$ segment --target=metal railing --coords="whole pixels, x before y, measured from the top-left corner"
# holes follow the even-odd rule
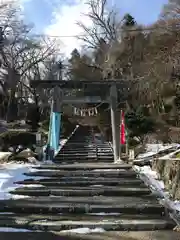
[[[69,136],[67,139],[67,140],[63,146],[62,146],[61,145],[57,151],[56,151],[54,156],[55,156],[61,151],[62,147],[66,145],[67,143],[70,139],[75,133],[79,127],[79,125],[77,125],[73,131]]]

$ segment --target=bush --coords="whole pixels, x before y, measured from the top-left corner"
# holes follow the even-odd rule
[[[65,137],[66,137],[70,135],[76,126],[76,123],[71,123],[73,122],[69,121],[69,119],[67,115],[62,115],[61,118],[60,134],[61,138],[62,136]],[[43,121],[41,125],[42,132],[43,131],[49,132],[50,117],[49,119],[48,119]]]
[[[27,114],[26,123],[31,127],[32,131],[35,131],[33,132],[37,131],[37,130],[39,126],[40,118],[40,114],[39,107],[33,104],[31,104],[33,105],[29,107]]]
[[[46,131],[50,131],[49,130],[50,119],[46,119],[48,120],[44,120],[41,125],[41,128]]]
[[[142,111],[141,112],[138,108],[136,111],[130,111],[125,114],[126,124],[128,131],[129,138],[132,138],[137,137],[143,139],[146,134],[154,132],[155,128],[155,123],[151,117],[149,116],[145,116]]]
[[[66,137],[68,137],[72,132],[75,128],[76,127],[76,123],[71,123],[73,122],[69,121],[69,119],[67,115],[62,115],[61,124],[61,128],[60,132],[61,136]]]
[[[7,150],[11,147],[15,147],[19,145],[21,145],[26,148],[30,148],[34,145],[36,144],[36,134],[31,132],[24,132],[13,131],[9,132],[5,132],[1,134],[0,135],[0,140],[1,146],[3,151],[9,151]],[[42,133],[42,137],[45,138],[45,137],[47,138],[44,133]]]

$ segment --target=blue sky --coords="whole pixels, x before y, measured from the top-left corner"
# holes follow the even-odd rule
[[[59,9],[64,6],[67,5],[74,5],[74,1],[72,0],[29,0],[24,2],[23,7],[24,7],[25,19],[29,22],[31,22],[35,24],[38,31],[43,31],[44,27],[45,29],[47,25],[50,25],[53,18],[53,14],[55,10],[55,9]],[[163,5],[168,1],[166,0],[109,0],[109,2],[110,6],[113,2],[116,5],[118,10],[122,15],[127,12],[132,14],[139,23],[149,24],[155,21],[157,18],[161,10]]]
[[[32,23],[36,26],[36,33],[44,33],[55,36],[64,35],[66,36],[79,34],[80,29],[78,29],[76,25],[76,21],[82,21],[90,25],[89,19],[83,17],[81,13],[85,13],[88,11],[87,6],[83,3],[87,0],[21,0],[23,5],[24,13],[26,21]],[[115,5],[119,14],[122,16],[126,13],[129,13],[133,15],[138,23],[145,24],[150,24],[156,21],[161,11],[163,6],[169,0],[109,0],[109,6]],[[62,42],[66,45],[73,45],[77,44],[75,39],[71,38],[63,38]]]

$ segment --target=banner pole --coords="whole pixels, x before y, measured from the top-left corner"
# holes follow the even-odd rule
[[[120,112],[120,140],[119,152],[120,160],[122,156],[121,157],[122,153],[122,143],[121,145],[122,139],[121,138],[122,138],[121,134],[121,130],[122,118],[122,109]]]

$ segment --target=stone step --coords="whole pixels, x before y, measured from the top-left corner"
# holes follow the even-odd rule
[[[111,231],[99,232],[95,231],[90,233],[65,232],[57,231],[39,231],[41,232],[33,231],[27,232],[25,229],[24,233],[21,229],[14,231],[10,230],[12,229],[8,229],[8,232],[4,232],[0,227],[0,239],[3,240],[10,240],[14,239],[23,240],[25,239],[30,240],[62,240],[60,239],[67,240],[168,240],[172,239],[175,240],[179,240],[179,233],[174,231],[170,230],[142,231]]]
[[[138,230],[140,231],[106,231],[98,233],[98,232],[82,234],[83,233],[78,233],[70,232],[72,233],[66,232],[61,232],[57,233],[58,236],[63,238],[63,240],[89,240],[167,240],[171,239],[175,240],[179,240],[179,233],[172,230],[159,230],[151,231],[153,230],[147,231],[142,231]]]
[[[72,154],[77,153],[81,155],[82,154],[94,153],[103,154],[108,154],[106,155],[110,154],[113,154],[112,150],[102,149],[84,149],[84,152],[82,148],[82,151],[75,149],[64,150],[66,149],[62,150],[58,153],[61,154],[61,153],[64,154]]]
[[[90,154],[95,154],[98,152],[95,150],[83,150],[85,151],[81,150],[83,151],[71,150],[72,151],[68,150],[61,150],[58,155],[65,155],[70,154],[68,155],[77,154],[81,155],[84,154],[84,155],[87,154],[85,155]]]
[[[102,149],[84,149],[80,150],[74,149],[69,149],[65,150],[67,149],[63,149],[58,153],[61,154],[72,154],[76,153],[83,154],[95,153],[102,154],[108,154],[106,155],[110,154],[113,154],[112,150]]]
[[[96,152],[86,152],[88,153],[85,152],[81,153],[77,152],[73,152],[71,153],[67,152],[65,153],[61,152],[57,155],[60,156],[66,156],[64,157],[73,156],[81,156],[79,157],[86,156],[84,157],[88,156],[92,156],[91,155],[93,156],[96,155]],[[112,155],[112,153],[109,154]]]
[[[92,151],[107,152],[112,152],[112,148],[110,147],[95,147],[97,146],[91,147],[84,147],[80,148],[74,147],[70,147],[67,145],[65,145],[61,150],[61,152],[65,151],[70,152],[77,151],[75,152]]]
[[[113,156],[109,155],[110,156],[105,155],[89,154],[87,155],[79,155],[81,156],[75,155],[58,155],[54,158],[57,159],[64,159],[76,161],[76,160],[80,160],[86,162],[86,160],[90,160],[92,163],[93,159],[96,161],[97,161],[97,159],[101,161],[104,159],[107,160],[111,160],[113,164],[113,158],[114,160]]]
[[[73,152],[74,151],[79,152],[83,152],[83,150],[86,151],[95,151],[104,152],[102,151],[107,152],[113,152],[111,147],[99,147],[95,146],[91,147],[84,147],[80,148],[76,147],[70,147],[67,145],[65,145],[62,149],[61,147],[61,151]]]
[[[23,173],[27,176],[35,176],[54,177],[69,177],[74,176],[93,177],[113,177],[132,178],[136,178],[137,175],[135,171],[128,170],[130,171],[123,170],[119,169],[121,170],[111,170],[107,171],[99,170],[90,171],[90,170],[85,171],[81,170],[74,171],[58,170],[52,170],[48,171],[46,170],[40,171],[36,171],[25,173]]]
[[[136,202],[126,203],[125,202],[121,203],[115,203],[114,205],[110,203],[108,204],[91,204],[87,203],[65,202],[57,202],[53,201],[49,202],[45,201],[46,202],[38,201],[34,201],[31,199],[25,198],[27,199],[9,200],[0,201],[1,206],[2,205],[4,204],[4,207],[1,208],[1,212],[27,213],[43,213],[47,214],[50,213],[58,214],[56,213],[66,214],[71,213],[75,214],[94,213],[98,213],[102,212],[107,213],[114,213],[139,214],[160,214],[164,211],[164,207],[160,205],[157,203],[144,203],[140,202],[140,203]]]
[[[45,164],[40,166],[34,167],[32,168],[39,169],[47,169],[52,170],[50,169],[57,170],[85,170],[102,169],[132,169],[132,166],[129,164],[115,164],[99,163],[95,163],[91,162],[93,163],[73,164],[68,164],[64,165],[60,164],[59,165],[49,164]]]
[[[93,162],[101,163],[112,164],[114,161],[114,159],[108,159],[104,158],[100,159],[95,157],[91,158],[87,158],[89,159],[82,158],[84,159],[77,159],[79,158],[75,159],[59,158],[56,159],[56,157],[53,161],[53,163],[58,164],[58,165],[61,164],[85,164]]]
[[[13,191],[9,192],[18,195],[39,196],[47,196],[51,195],[58,196],[95,196],[99,195],[108,196],[142,196],[147,195],[151,193],[149,189],[148,188],[128,187],[106,187],[99,185],[101,186],[83,187],[73,187],[73,190],[72,187],[60,188],[62,189],[51,187],[52,188],[42,187],[26,187],[18,188]]]
[[[63,146],[62,150],[66,149],[71,150],[75,150],[80,151],[84,149],[85,150],[90,149],[88,150],[95,149],[107,149],[112,151],[112,148],[110,146],[106,145],[104,145],[106,146],[97,144],[91,145],[84,145],[86,144],[82,145],[78,145],[74,144],[73,145],[68,143],[67,144]]]
[[[114,220],[110,220],[104,221],[105,220],[98,221],[94,221],[86,220],[88,221],[73,220],[75,221],[69,220],[61,220],[63,221],[58,220],[54,221],[49,220],[43,221],[45,220],[36,220],[28,222],[24,221],[20,222],[16,222],[10,221],[7,220],[1,223],[1,226],[4,227],[23,228],[31,230],[50,231],[60,231],[73,229],[78,228],[101,228],[105,230],[106,231],[139,231],[158,230],[171,229],[175,226],[174,225],[171,220],[155,219],[145,219],[141,220],[137,219],[130,220],[132,219],[118,219]]]
[[[99,204],[106,205],[111,205],[112,203],[112,206],[121,204],[128,205],[128,207],[134,206],[135,205],[142,204],[142,206],[147,206],[145,205],[152,204],[156,205],[159,203],[158,202],[155,198],[151,197],[129,197],[125,196],[121,197],[94,196],[88,197],[79,197],[51,196],[47,197],[43,196],[39,196],[30,198],[20,201],[24,203],[24,201],[27,203],[36,203],[49,204],[54,203],[58,204],[60,203],[85,204],[96,204],[101,205]],[[4,204],[8,204],[8,200],[0,200],[0,204],[4,207]],[[14,203],[19,200],[14,200],[13,199],[13,203]],[[11,204],[12,200],[10,200]]]
[[[69,155],[65,156],[57,155],[55,158],[55,160],[64,160],[71,161],[71,163],[78,161],[84,162],[92,161],[94,161],[92,160],[97,161],[97,155],[91,155],[87,156],[89,155],[80,156],[74,155],[76,156],[71,155],[73,156],[67,156]]]
[[[1,213],[0,216],[0,222],[2,222],[6,220],[22,222],[25,221],[43,220],[45,219],[54,221],[61,220],[59,221],[65,220],[69,220],[76,221],[74,220],[86,221],[90,220],[91,221],[97,221],[106,220],[104,221],[110,220],[114,220],[122,218],[123,219],[139,220],[152,219],[166,219],[165,215],[159,214],[136,214],[130,215],[132,214],[118,213],[111,213],[107,214],[102,212],[103,213],[77,214],[79,215],[70,214],[70,213],[66,215],[64,214],[31,214],[17,213],[13,213],[7,212],[9,213]]]
[[[67,147],[62,148],[60,152],[67,152],[65,153],[71,152],[69,153],[74,152],[78,152],[80,153],[87,152],[91,151],[94,152],[98,151],[96,152],[104,152],[111,153],[113,152],[111,148],[106,148],[108,147],[102,148],[92,147],[88,147],[76,148],[76,147],[74,148],[66,146]]]
[[[88,144],[87,142],[81,143],[72,143],[68,141],[68,143],[67,143],[62,147],[64,148],[68,148],[70,147],[74,149],[77,148],[77,149],[88,148],[107,148],[112,149],[110,145],[108,144],[102,144],[89,142]]]
[[[28,180],[13,182],[16,184],[21,184],[25,185],[30,184],[28,185],[36,184],[40,184],[46,186],[86,186],[97,185],[116,186],[140,186],[142,187],[146,185],[140,180],[138,179],[128,180],[130,179],[116,179],[114,180],[109,178],[109,179],[104,178],[103,180],[99,180],[94,178],[94,180],[83,179],[83,178],[80,180],[70,180],[68,179],[64,181],[59,179],[49,179],[49,181],[45,180]]]
[[[110,156],[104,155],[99,155],[101,156],[94,154],[88,154],[90,155],[86,154],[88,155],[78,155],[80,156],[76,155],[58,155],[54,158],[57,159],[63,159],[61,158],[66,159],[74,160],[75,161],[79,159],[82,160],[90,159],[92,161],[97,158],[100,159],[108,159],[113,160],[113,156],[109,155]]]
[[[81,154],[75,153],[71,154],[67,153],[69,154],[61,154],[63,153],[59,154],[55,157],[58,158],[56,157],[61,158],[59,157],[63,158],[74,159],[78,158],[82,159],[95,158],[95,157],[98,158],[96,157],[100,158],[104,158],[108,159],[106,158],[112,159],[113,157],[113,155],[111,154],[107,155],[109,154],[99,154],[93,153]]]
[[[78,148],[78,146],[83,147],[107,147],[111,148],[110,144],[106,142],[104,143],[97,143],[96,141],[96,143],[92,141],[86,141],[85,138],[83,143],[83,140],[81,142],[76,139],[72,140],[74,141],[68,141],[68,142],[65,146],[65,147],[69,146],[67,147],[71,146],[72,148],[73,146]],[[83,139],[83,137],[81,138]]]
[[[114,157],[112,156],[105,156],[89,155],[80,156],[76,155],[68,156],[70,155],[65,156],[61,155],[57,155],[55,158],[55,160],[56,160],[60,159],[59,160],[63,159],[67,160],[71,160],[75,162],[76,160],[87,161],[85,160],[90,160],[92,161],[97,159],[99,160],[103,159],[101,160],[111,160],[113,164],[113,161]]]
[[[82,177],[78,176],[80,177],[72,177],[48,178],[44,178],[37,180],[36,180],[32,178],[26,179],[22,181],[13,182],[16,184],[26,184],[24,185],[31,184],[40,184],[64,182],[68,183],[80,181],[82,182],[87,181],[103,181],[104,184],[104,181],[109,181],[109,182],[113,181],[114,182],[118,182],[118,184],[123,185],[123,184],[127,186],[127,185],[132,187],[137,186],[141,186],[141,187],[145,186],[144,182],[141,180],[137,178],[138,179],[132,179],[116,178],[96,177]]]

